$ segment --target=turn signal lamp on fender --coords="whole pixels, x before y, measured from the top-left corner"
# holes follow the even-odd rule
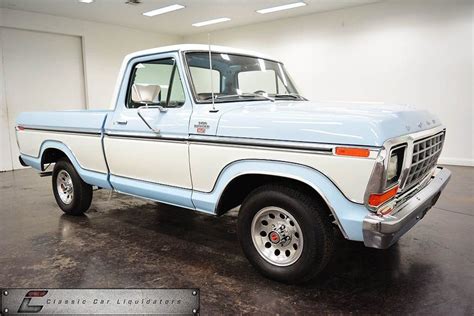
[[[336,147],[335,150],[335,154],[337,155],[344,156],[361,157],[365,158],[369,157],[370,153],[370,150],[366,148],[350,147]]]
[[[368,201],[368,204],[371,206],[376,207],[381,205],[387,201],[393,198],[397,193],[399,188],[400,187],[396,186],[388,190],[383,193],[374,194],[370,194]]]

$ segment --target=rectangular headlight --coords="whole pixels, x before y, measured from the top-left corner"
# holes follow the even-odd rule
[[[392,149],[389,159],[387,169],[387,182],[386,180],[387,185],[385,186],[389,187],[396,183],[399,179],[401,172],[403,162],[405,147],[400,147],[393,150]]]
[[[392,181],[397,175],[398,169],[398,156],[394,153],[393,152],[389,159],[389,162],[387,172],[387,179],[388,181]]]

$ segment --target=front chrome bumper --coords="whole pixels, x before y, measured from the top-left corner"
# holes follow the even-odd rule
[[[447,184],[451,176],[451,172],[447,168],[437,167],[437,169],[428,185],[425,187],[404,203],[396,213],[385,216],[381,216],[374,214],[370,214],[365,217],[363,224],[363,236],[365,246],[375,248],[384,249],[389,247],[394,244],[397,240],[417,223],[437,201],[442,191]]]

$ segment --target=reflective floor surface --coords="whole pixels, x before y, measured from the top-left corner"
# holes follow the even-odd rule
[[[338,237],[335,257],[321,277],[308,284],[297,286],[291,286],[271,281],[259,275],[248,262],[240,249],[236,234],[236,211],[218,218],[102,190],[94,192],[93,206],[84,217],[64,216],[55,203],[51,190],[50,177],[41,178],[31,169],[0,173],[0,287],[46,287],[113,288],[122,287],[155,288],[178,288],[197,287],[201,289],[201,314],[266,313],[278,314],[311,313],[318,314],[329,313],[346,314],[350,313],[375,314],[474,315],[474,168],[450,166],[454,176],[434,209],[394,246],[387,250],[366,249],[359,243],[350,242]]]

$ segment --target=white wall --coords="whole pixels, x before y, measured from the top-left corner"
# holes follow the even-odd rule
[[[43,110],[46,106],[48,110],[66,110],[85,109],[85,91],[83,59],[81,37],[66,35],[6,28],[0,28],[3,48],[3,73],[5,85],[5,92],[9,124],[11,152],[13,169],[22,168],[18,160],[19,152],[14,131],[17,116],[22,112]]]
[[[283,61],[303,94],[313,100],[378,101],[413,105],[431,110],[439,116],[447,128],[447,139],[441,162],[455,164],[474,165],[473,112],[473,44],[473,1],[439,0],[388,0],[380,3],[235,28],[211,33],[212,43],[254,50],[269,54]],[[185,37],[186,42],[207,43],[207,33]]]
[[[472,104],[471,108],[472,116],[471,125],[472,131],[471,135],[474,134],[474,61],[472,61],[472,58],[474,58],[474,5],[472,5],[471,8],[471,61],[471,100]],[[472,136],[472,140],[471,157],[474,157],[474,136]]]
[[[167,35],[144,31],[118,26],[42,14],[16,10],[2,9],[3,13],[0,26],[70,35],[81,36],[83,41],[83,50],[85,69],[87,97],[88,107],[93,108],[108,108],[115,84],[117,74],[122,60],[125,55],[134,51],[177,43],[181,38],[177,36]]]
[[[3,73],[3,67],[2,63],[3,57],[2,34],[0,31],[0,171],[12,169],[12,163],[10,147],[10,138],[8,126],[8,113],[6,105],[4,89],[5,85]],[[0,20],[1,18],[1,11],[0,13]]]
[[[443,163],[474,165],[473,111],[474,71],[473,55],[474,49],[473,1],[468,0],[388,0],[376,4],[252,25],[212,33],[212,43],[260,51],[274,56],[284,61],[304,95],[315,100],[376,101],[410,104],[429,109],[438,114],[448,129],[447,141],[442,158]],[[7,27],[80,36],[82,40],[86,95],[86,102],[89,108],[104,108],[109,107],[119,66],[124,55],[136,50],[182,42],[207,42],[207,34],[194,35],[183,38],[143,31],[117,26],[28,12],[5,9],[0,9],[0,27]],[[10,169],[11,164],[9,146],[2,59],[2,42],[0,37],[0,171]]]
[[[118,73],[123,57],[130,52],[148,48],[173,44],[180,41],[180,37],[149,32],[118,26],[66,18],[36,13],[6,9],[0,9],[0,27],[78,36],[82,39],[86,104],[88,108],[109,108]],[[0,171],[11,169],[11,160],[7,158],[11,156],[8,136],[9,130],[8,126],[7,107],[5,99],[3,58],[0,59]],[[2,57],[2,41],[0,37],[0,57]],[[46,103],[44,110],[49,110]],[[11,158],[16,160],[17,156]]]

